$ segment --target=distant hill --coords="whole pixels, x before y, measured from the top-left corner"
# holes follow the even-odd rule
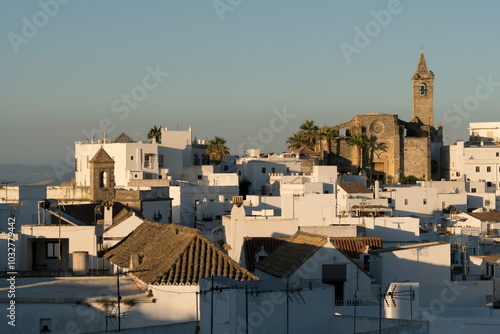
[[[15,164],[0,164],[0,182],[15,181],[10,185],[59,185],[63,182],[69,182],[74,177],[74,173],[63,174],[59,179],[56,174],[56,173],[51,165],[44,165],[30,166]]]

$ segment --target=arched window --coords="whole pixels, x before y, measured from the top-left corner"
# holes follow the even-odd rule
[[[103,170],[100,174],[100,185],[101,189],[103,187],[107,187],[107,173],[104,171]]]
[[[420,96],[425,96],[427,92],[427,88],[425,83],[421,83],[420,86]]]

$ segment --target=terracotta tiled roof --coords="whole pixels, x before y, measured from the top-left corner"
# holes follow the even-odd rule
[[[196,229],[173,224],[153,223],[147,220],[139,226],[126,238],[108,251],[105,255],[108,260],[122,268],[129,268],[131,255],[138,255],[139,265],[134,268],[134,275],[146,284],[189,285],[198,284],[198,280],[203,277],[222,276],[241,281],[257,280],[258,278],[226,255]]]
[[[298,231],[280,246],[271,254],[261,261],[255,264],[255,268],[277,277],[289,277],[317,251],[327,242],[327,237],[310,233]]]
[[[124,133],[122,132],[121,134],[112,141],[112,143],[134,143],[137,141],[135,141],[130,137]]]
[[[473,213],[475,212],[470,212],[465,214],[468,215],[481,221],[500,221],[500,212],[479,212]]]
[[[277,238],[269,237],[245,237],[243,245],[245,256],[246,269],[253,272],[255,270],[256,258],[256,254],[260,252],[264,247],[264,251],[268,254],[271,254],[276,249],[284,243],[288,238],[284,237]]]
[[[368,193],[372,193],[372,191],[362,184],[360,183],[338,183],[339,187],[341,187],[345,192],[349,194]]]
[[[382,242],[381,237],[334,237],[330,239],[332,244],[336,246],[340,249],[348,256],[353,259],[358,259],[361,254],[366,251],[368,247],[371,249],[382,249]]]

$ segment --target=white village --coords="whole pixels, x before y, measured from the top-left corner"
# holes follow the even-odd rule
[[[423,51],[415,57],[416,72],[411,69],[401,79],[412,93],[412,111],[403,109],[399,115],[372,113],[353,115],[350,122],[320,126],[306,119],[296,133],[289,135],[287,152],[265,152],[247,145],[242,156],[230,155],[224,138],[197,139],[196,128],[152,127],[147,139],[124,133],[110,139],[105,132],[88,138],[75,138],[73,179],[56,186],[2,184],[0,190],[0,247],[6,256],[0,256],[0,307],[6,315],[0,325],[0,333],[39,333],[96,333],[119,332],[134,334],[315,333],[424,333],[431,334],[500,332],[500,290],[495,287],[500,254],[500,122],[470,122],[469,136],[446,146],[442,139],[448,130],[441,123],[435,126],[433,105],[434,75],[428,68]]]

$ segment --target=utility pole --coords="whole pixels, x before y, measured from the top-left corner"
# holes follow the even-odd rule
[[[214,307],[214,303],[213,299],[214,295],[214,277],[212,274],[211,287],[211,334],[213,334],[213,322],[214,316],[213,311]]]
[[[120,316],[121,318],[120,311],[120,301],[121,299],[120,292],[119,277],[120,273],[118,269],[117,270],[117,298],[118,322],[118,332],[122,331],[121,330],[121,323]]]

